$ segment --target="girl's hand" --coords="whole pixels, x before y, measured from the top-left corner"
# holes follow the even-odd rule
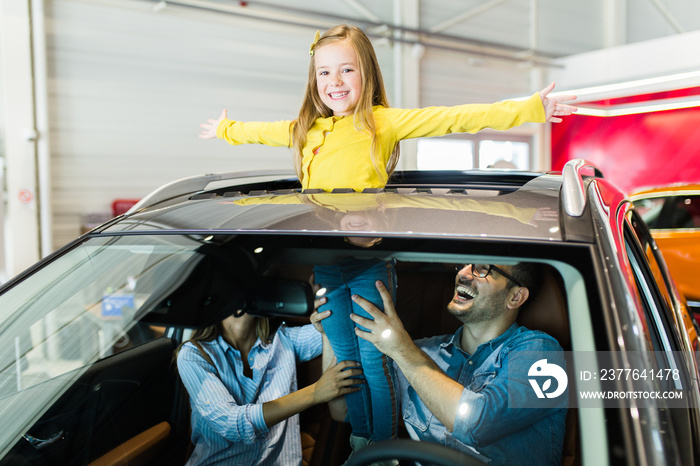
[[[316,403],[322,403],[330,401],[340,396],[360,390],[360,387],[354,386],[364,382],[360,379],[350,377],[362,375],[362,370],[357,362],[351,361],[344,361],[334,365],[325,371],[318,381],[314,383],[314,389],[313,396]]]
[[[219,120],[209,119],[208,118],[207,123],[199,124],[202,129],[201,133],[199,134],[199,138],[206,139],[213,139],[217,137],[216,132],[219,124],[222,120],[227,118],[227,111],[225,108],[218,119]]]
[[[543,105],[545,111],[546,121],[557,123],[562,121],[561,116],[566,116],[570,115],[578,110],[577,106],[563,104],[562,102],[577,100],[575,95],[566,95],[548,96],[550,92],[554,89],[555,84],[553,81],[551,84],[539,92]]]

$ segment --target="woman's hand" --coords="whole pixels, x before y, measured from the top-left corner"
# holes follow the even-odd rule
[[[321,322],[332,314],[330,310],[327,310],[323,312],[312,312],[310,320],[318,332],[325,335]],[[317,311],[319,307],[327,302],[327,298],[325,297],[315,298],[314,305],[314,309]],[[317,284],[312,285],[314,294],[317,293],[321,286]]]
[[[213,139],[217,137],[216,132],[219,124],[222,120],[227,118],[227,111],[225,108],[218,119],[219,120],[212,119],[208,119],[207,123],[199,124],[202,129],[201,133],[199,134],[199,138],[206,139]]]
[[[360,390],[359,383],[363,383],[363,380],[352,377],[361,375],[362,371],[357,362],[351,361],[344,361],[333,365],[325,371],[318,381],[313,384],[314,388],[313,396],[316,403],[321,403],[328,402],[340,396]]]
[[[330,310],[327,310],[322,312],[313,312],[310,317],[310,320],[318,332],[325,336],[325,333],[321,322],[332,314]],[[324,297],[319,299],[325,299]]]

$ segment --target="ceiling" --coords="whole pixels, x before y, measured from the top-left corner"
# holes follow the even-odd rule
[[[234,15],[250,16],[276,22],[323,29],[342,22],[349,22],[362,27],[375,40],[381,37],[402,42],[419,43],[423,46],[463,52],[477,59],[498,59],[544,65],[556,63],[556,58],[632,43],[700,30],[700,2],[696,0],[397,0],[273,0],[255,1],[209,0],[154,0],[155,5],[177,4],[195,8],[215,10]]]

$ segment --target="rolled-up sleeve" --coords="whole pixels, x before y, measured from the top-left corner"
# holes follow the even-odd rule
[[[207,362],[198,350],[186,344],[182,347],[177,359],[178,371],[190,397],[191,408],[199,413],[204,421],[214,431],[231,442],[251,443],[265,435],[269,431],[263,419],[262,404],[249,404],[241,405],[237,404],[218,376],[214,367]]]
[[[486,398],[483,394],[479,394],[465,388],[462,393],[456,416],[454,425],[453,436],[462,442],[468,445],[478,445],[478,442],[473,435],[476,431],[479,424],[484,415],[484,407]]]
[[[566,409],[568,401],[567,392],[556,398],[539,399],[530,384],[528,372],[531,366],[539,360],[544,359],[565,369],[566,365],[563,352],[557,342],[550,337],[531,339],[512,348],[508,348],[502,355],[504,363],[495,373],[485,376],[487,382],[480,386],[465,388],[461,396],[455,420],[453,435],[456,439],[468,445],[477,446],[487,445],[530,426],[550,415],[556,410]]]

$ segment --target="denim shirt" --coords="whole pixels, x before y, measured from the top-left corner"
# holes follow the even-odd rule
[[[449,431],[428,409],[397,367],[402,412],[407,430],[413,439],[436,442],[462,451],[492,465],[561,465],[568,397],[568,390],[555,398],[538,399],[531,381],[537,378],[527,375],[535,363],[544,359],[565,369],[564,351],[554,338],[540,331],[533,331],[514,323],[506,332],[494,339],[481,345],[471,355],[463,351],[460,346],[462,327],[453,335],[437,336],[416,341],[417,345],[451,378],[464,386],[453,432]]]
[[[244,375],[241,353],[224,341],[222,337],[201,344],[214,363],[214,367],[208,363],[195,346],[190,342],[183,344],[177,359],[178,370],[189,395],[192,412],[192,441],[195,447],[187,465],[302,465],[301,442],[298,414],[268,428],[263,417],[262,404],[289,394],[297,389],[297,363],[310,360],[322,353],[322,336],[312,325],[291,328],[281,324],[270,344],[264,344],[258,339],[247,355],[253,378]]]

